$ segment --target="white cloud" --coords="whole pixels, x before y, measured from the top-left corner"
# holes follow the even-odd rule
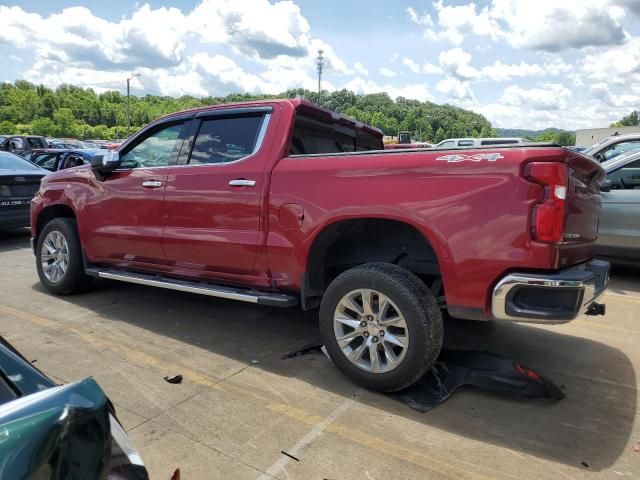
[[[623,9],[614,5],[608,0],[565,0],[561,2],[554,0],[521,1],[517,0],[493,0],[490,12],[492,18],[499,19],[505,26],[506,37],[514,47],[555,52],[571,48],[621,44],[627,40],[629,35],[625,30],[622,23],[625,13]]]
[[[487,7],[476,9],[475,3],[469,3],[468,5],[454,6],[445,6],[443,0],[439,0],[433,3],[438,14],[437,24],[440,28],[438,35],[441,38],[447,39],[456,45],[460,45],[464,41],[465,37],[471,34],[496,40],[500,37],[502,32],[498,23],[492,16],[490,9]]]
[[[396,76],[397,74],[396,72],[385,67],[383,67],[379,69],[379,72],[384,76],[388,78],[392,78]]]
[[[408,7],[406,10],[408,18],[410,19],[410,21],[418,25],[434,26],[434,23],[432,18],[429,14],[419,15],[414,8]]]
[[[399,87],[390,84],[380,85],[375,82],[357,77],[342,85],[340,88],[345,88],[361,94],[367,94],[385,92],[392,98],[405,97],[403,98],[415,99],[423,101],[430,100],[433,98],[425,84],[411,84]]]
[[[369,72],[364,65],[360,62],[356,62],[353,67],[354,71],[359,75],[368,76]]]
[[[428,26],[424,32],[425,39],[445,39],[456,45],[461,45],[465,38],[472,36],[482,37],[492,41],[505,38],[513,47],[553,52],[574,48],[578,49],[591,46],[620,45],[630,38],[623,24],[627,11],[640,16],[640,2],[636,0],[538,0],[493,0],[487,5],[482,7],[473,2],[463,5],[445,5],[445,0],[437,0],[434,4],[437,14],[436,20],[421,22],[423,18],[412,8],[407,9],[408,16],[415,24]]]
[[[468,104],[477,102],[475,96],[468,82],[462,81],[456,78],[448,77],[436,83],[436,90],[444,94],[448,98],[459,104]]]
[[[581,62],[581,70],[588,79],[598,82],[609,82],[622,84],[637,83],[637,79],[640,72],[640,37],[635,37],[623,45],[610,48],[604,51],[595,51],[586,55]]]
[[[412,72],[418,74],[416,73],[420,73],[421,70],[420,65],[413,60],[409,58],[404,58],[402,62]]]
[[[308,21],[302,16],[299,6],[290,1],[278,1],[271,3],[267,0],[244,0],[240,2],[233,0],[203,0],[188,16],[189,29],[193,35],[200,36],[208,42],[216,43],[223,42],[231,44],[244,53],[259,58],[274,58],[281,54],[296,57],[307,55],[310,41],[309,35],[310,27]]]
[[[443,71],[455,78],[461,80],[472,80],[480,78],[481,72],[470,64],[472,55],[458,47],[445,51],[441,52],[439,56],[439,62]]]
[[[509,80],[516,77],[532,77],[557,76],[571,71],[572,67],[560,60],[556,60],[542,64],[532,64],[522,61],[517,64],[505,64],[498,60],[492,64],[486,66],[481,69],[481,74],[484,79],[489,79],[495,81],[502,81]]]
[[[632,110],[637,109],[640,104],[640,96],[636,95],[624,94],[615,95],[610,89],[609,83],[598,83],[591,85],[590,89],[594,98],[608,106],[619,108],[625,108],[631,111]]]
[[[140,80],[148,88],[164,94],[214,95],[238,91],[277,93],[293,87],[315,88],[315,57],[318,50],[324,50],[325,75],[353,75],[354,71],[338,56],[331,45],[319,39],[311,37],[309,24],[293,1],[246,0],[242,2],[231,0],[203,0],[190,11],[183,11],[177,8],[152,8],[147,4],[137,7],[130,16],[112,22],[96,16],[86,7],[71,7],[46,17],[26,11],[20,7],[0,6],[0,42],[19,48],[31,48],[33,61],[24,73],[25,78],[35,82],[53,84],[66,82],[122,85],[125,77],[136,71],[142,73]],[[249,73],[234,59],[241,59],[253,66],[257,73]],[[322,87],[330,89],[334,86],[325,80]],[[194,52],[185,55],[187,42]],[[360,65],[359,74],[363,73],[364,66]]]
[[[426,74],[439,74],[443,73],[442,69],[439,67],[431,63],[427,62],[422,67],[422,72]]]
[[[515,106],[525,109],[544,110],[546,111],[562,109],[566,107],[568,98],[572,95],[571,91],[562,84],[554,83],[543,83],[540,88],[525,89],[519,86],[513,85],[506,88],[500,98],[500,102],[506,105]]]

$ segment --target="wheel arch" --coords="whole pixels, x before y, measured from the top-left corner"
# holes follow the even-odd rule
[[[36,229],[33,236],[34,238],[34,244],[36,244],[39,236],[46,224],[57,218],[70,218],[75,220],[77,218],[73,209],[69,206],[65,204],[53,204],[55,205],[50,205],[42,209],[38,214],[36,222]]]
[[[441,278],[442,274],[435,246],[423,229],[403,219],[386,216],[362,216],[360,217],[342,218],[326,224],[313,237],[307,254],[301,295],[303,308],[307,309],[316,307],[329,283],[343,271],[355,266],[367,263],[380,262],[396,264],[409,270],[423,278]]]

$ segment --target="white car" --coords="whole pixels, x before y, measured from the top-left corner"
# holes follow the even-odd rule
[[[466,147],[473,147],[495,145],[502,145],[522,143],[528,143],[529,141],[523,138],[513,137],[511,138],[454,138],[446,139],[437,144],[434,148],[440,149],[444,149]]]

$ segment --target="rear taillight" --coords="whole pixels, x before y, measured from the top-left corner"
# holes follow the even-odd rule
[[[562,243],[564,235],[568,174],[567,166],[562,163],[531,162],[525,166],[525,178],[544,186],[544,198],[534,206],[532,218],[532,235],[534,240],[545,243]]]

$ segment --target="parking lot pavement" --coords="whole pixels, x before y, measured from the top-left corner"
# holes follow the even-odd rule
[[[607,317],[582,317],[566,325],[544,327],[503,323],[451,323],[446,326],[450,346],[487,350],[512,356],[553,379],[568,395],[561,402],[527,401],[464,389],[433,411],[421,415],[384,396],[361,390],[343,377],[323,355],[313,354],[282,361],[283,354],[318,338],[314,314],[259,307],[140,286],[102,282],[89,294],[58,298],[45,293],[39,284],[26,231],[0,233],[0,333],[48,375],[64,383],[93,375],[116,405],[117,413],[143,457],[153,479],[168,479],[177,466],[185,479],[244,478],[314,479],[563,478],[640,478],[640,455],[632,446],[640,440],[637,387],[640,362],[640,271],[615,272],[606,300]],[[183,383],[176,385],[163,381],[164,375],[183,374]]]

